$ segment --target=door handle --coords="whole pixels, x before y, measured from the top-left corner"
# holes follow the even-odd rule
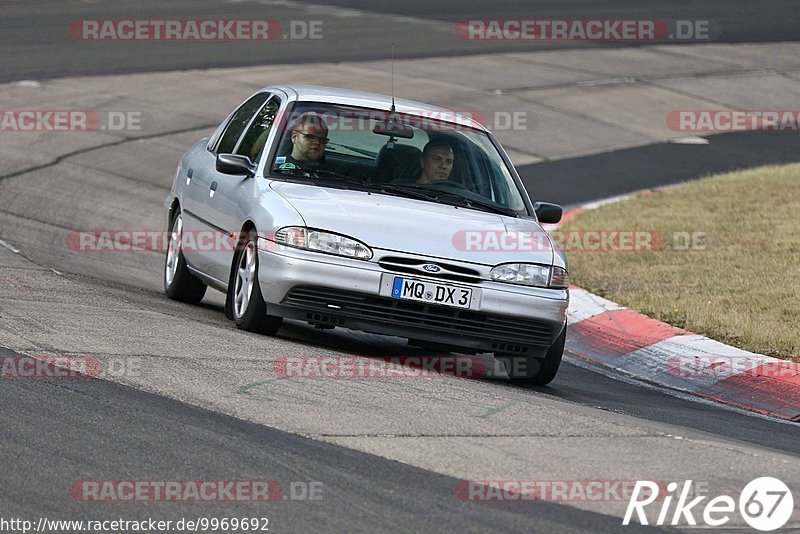
[[[187,185],[189,185],[191,183],[191,179],[193,175],[193,168],[190,168],[187,173],[186,184]]]
[[[217,181],[212,181],[210,187],[209,195],[211,199],[212,198],[213,198],[218,186],[218,185]]]

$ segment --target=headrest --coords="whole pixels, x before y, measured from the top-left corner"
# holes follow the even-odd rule
[[[377,170],[376,175],[377,183],[388,183],[394,181],[415,181],[421,171],[420,160],[422,154],[421,150],[414,146],[395,143],[388,143],[380,149],[376,159]]]

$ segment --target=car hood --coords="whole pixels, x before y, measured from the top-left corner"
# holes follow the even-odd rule
[[[553,264],[553,245],[545,231],[533,219],[517,218],[402,197],[287,182],[272,182],[271,187],[297,210],[310,228],[323,229],[353,237],[376,249],[391,250],[489,265],[510,262],[523,262]]]

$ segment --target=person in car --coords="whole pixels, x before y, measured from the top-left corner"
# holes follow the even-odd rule
[[[299,116],[294,122],[291,128],[291,134],[292,150],[290,156],[277,157],[278,169],[286,169],[299,168],[312,170],[319,168],[324,162],[325,146],[328,142],[328,125],[322,116],[314,112],[308,112]]]
[[[422,185],[434,182],[447,180],[450,176],[454,162],[454,154],[450,145],[444,141],[438,140],[432,140],[427,143],[423,149],[420,159],[421,173],[416,183]]]

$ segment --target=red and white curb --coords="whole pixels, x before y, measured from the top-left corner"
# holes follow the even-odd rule
[[[745,351],[684,330],[648,317],[577,287],[570,288],[569,325],[566,347],[570,353],[580,359],[642,380],[686,392],[696,396],[778,418],[800,422],[800,364]],[[564,220],[608,202],[603,202],[586,205],[566,213]],[[617,197],[608,201],[617,201],[627,197]]]

